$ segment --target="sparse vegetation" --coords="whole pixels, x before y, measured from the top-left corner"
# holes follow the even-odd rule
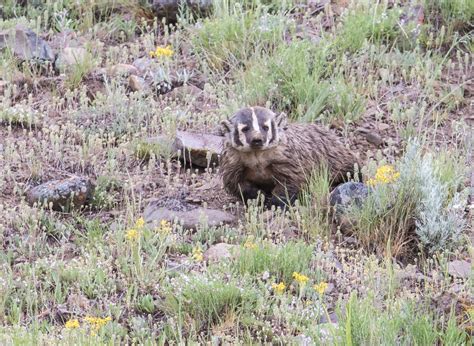
[[[404,156],[400,159],[399,166],[395,168],[386,165],[378,168],[374,178],[370,178],[368,182],[372,187],[368,198],[362,207],[353,207],[351,218],[356,223],[353,230],[357,233],[357,237],[368,247],[375,247],[382,251],[389,249],[393,255],[398,256],[402,253],[406,253],[407,248],[418,245],[422,250],[432,253],[456,248],[461,240],[461,234],[465,228],[464,211],[466,207],[466,191],[460,190],[460,185],[447,185],[439,178],[445,174],[441,173],[453,169],[447,165],[455,165],[460,177],[464,168],[464,162],[444,162],[440,159],[436,165],[431,154],[421,154],[419,145],[415,143],[409,143]],[[455,184],[456,178],[452,177],[449,184]]]
[[[113,0],[5,1],[0,8],[0,344],[243,344],[434,345],[471,345],[474,331],[472,202],[472,109],[474,76],[472,50],[473,1],[464,0],[375,1],[215,0],[211,9],[200,12],[182,5],[176,18],[159,19],[149,1]],[[343,144],[360,154],[360,169],[369,193],[363,204],[350,207],[344,227],[338,225],[329,205],[330,184],[325,167],[312,175],[296,203],[285,210],[265,210],[261,198],[244,206],[221,189],[218,164],[205,168],[184,164],[172,144],[178,131],[216,134],[219,121],[241,106],[259,105],[286,112],[292,121],[321,123],[339,134]],[[32,205],[28,193],[34,186],[76,175],[89,177],[95,187],[84,208],[58,211]],[[149,223],[144,209],[151,204],[183,213],[205,207],[228,211],[238,220],[225,225],[212,224],[200,216],[195,230],[174,220]],[[55,61],[23,58],[22,52],[3,45],[2,36],[15,27],[31,29],[55,51]],[[72,61],[54,64],[67,47],[75,48]]]

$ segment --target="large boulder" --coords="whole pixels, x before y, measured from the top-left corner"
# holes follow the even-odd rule
[[[219,157],[222,152],[224,144],[224,137],[205,133],[196,133],[184,131],[177,131],[176,136],[169,141],[166,136],[161,135],[156,137],[152,137],[145,140],[144,144],[142,144],[143,148],[156,149],[165,148],[169,146],[170,158],[176,158],[180,153],[180,158],[188,165],[192,165],[204,168],[218,164]]]
[[[89,178],[85,177],[76,176],[70,178],[50,181],[32,188],[26,192],[26,196],[27,202],[31,205],[51,205],[53,210],[62,211],[66,211],[72,208],[80,208],[91,199],[94,190],[94,186]]]
[[[181,157],[186,163],[202,167],[206,167],[210,165],[218,164],[218,156],[222,153],[224,142],[224,137],[208,134],[201,134],[182,131],[178,131],[174,143],[174,152],[181,151]]]
[[[357,182],[347,182],[336,187],[331,193],[329,197],[329,201],[333,211],[334,219],[339,226],[344,230],[350,229],[354,222],[349,215],[350,209],[354,207],[361,207],[368,195],[368,188],[365,184]]]
[[[213,227],[228,224],[235,222],[235,217],[231,214],[224,211],[215,209],[199,208],[188,210],[174,210],[151,203],[151,204],[146,207],[144,213],[144,218],[147,224],[154,226],[158,226],[162,220],[181,223],[184,229],[196,229],[200,224],[205,224],[209,227]]]
[[[55,54],[49,45],[44,40],[39,37],[30,29],[25,28],[21,26],[19,26],[6,30],[0,31],[0,50],[8,48],[12,51],[15,56],[22,60],[34,60],[54,62],[55,58]]]
[[[330,205],[336,209],[336,213],[341,214],[347,211],[351,207],[355,205],[360,207],[368,195],[368,189],[366,185],[362,183],[358,182],[347,182],[338,186],[331,192],[330,197]]]

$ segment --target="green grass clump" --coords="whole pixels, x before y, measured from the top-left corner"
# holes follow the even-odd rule
[[[319,46],[307,40],[303,40],[280,46],[270,57],[257,57],[242,74],[238,77],[237,92],[241,94],[245,104],[269,104],[273,108],[287,111],[293,119],[311,122],[317,120],[328,122],[335,119],[342,119],[348,122],[358,119],[364,109],[364,102],[361,96],[355,93],[355,87],[333,74],[337,65],[331,60],[329,46],[322,42]]]
[[[250,313],[255,306],[257,300],[257,296],[255,290],[239,286],[236,281],[225,282],[220,278],[216,279],[199,276],[194,276],[186,279],[185,283],[176,283],[167,290],[165,300],[162,307],[169,316],[175,318],[183,329],[180,331],[185,333],[191,331],[198,332],[208,330],[212,327],[225,321],[225,319],[230,318],[238,320],[241,315]]]
[[[66,67],[63,72],[66,72],[66,77],[65,84],[68,89],[75,89],[79,87],[81,83],[88,74],[93,70],[96,65],[96,63],[92,57],[91,53],[87,52],[83,57],[78,57],[75,64],[71,66]]]
[[[358,298],[353,294],[350,299],[339,312],[341,319],[339,324],[340,328],[332,334],[336,340],[340,340],[345,345],[369,345],[397,343],[411,345],[433,345],[438,343],[448,345],[468,345],[469,336],[457,325],[455,316],[452,312],[444,322],[437,322],[435,314],[423,305],[411,300],[395,299],[383,310],[379,309],[374,295],[369,294],[366,298]]]
[[[226,69],[244,66],[249,59],[256,54],[271,51],[283,41],[288,27],[284,16],[270,14],[262,7],[257,7],[252,10],[245,11],[238,3],[233,6],[223,1],[220,6],[215,9],[214,16],[208,19],[204,19],[201,27],[191,40],[193,48],[200,57],[204,61],[216,72]]]
[[[34,0],[22,5],[18,1],[12,0],[6,0],[2,6],[3,14],[4,19],[23,17],[39,19],[39,25],[46,31],[50,29],[58,31],[66,29],[85,31],[97,24],[105,21],[120,10],[126,8],[137,11],[141,9],[140,2],[129,0],[81,0],[77,1],[71,0],[47,1],[40,1]]]
[[[474,19],[474,5],[472,1],[466,0],[425,0],[424,4],[426,13],[429,15],[428,19],[436,22],[438,14],[441,18],[441,23],[450,27],[454,30],[458,30],[472,27]]]
[[[98,209],[109,209],[117,204],[117,193],[122,189],[121,182],[116,179],[106,176],[99,176],[97,179],[96,186],[93,193],[90,204],[93,208]]]
[[[134,152],[137,158],[141,160],[148,160],[153,157],[158,158],[162,158],[166,161],[170,159],[174,154],[176,154],[173,150],[173,140],[165,138],[161,138],[155,142],[143,140],[137,140],[134,145]]]
[[[425,40],[430,48],[434,45],[445,51],[452,50],[454,46],[458,45],[463,47],[467,52],[472,51],[472,32],[474,20],[474,5],[472,1],[466,0],[432,0],[434,1],[424,0],[425,17],[427,25],[424,29],[425,35]]]
[[[277,282],[283,282],[288,283],[292,281],[293,272],[307,272],[309,268],[312,255],[312,247],[300,242],[290,242],[281,247],[277,247],[264,243],[249,247],[244,246],[239,255],[233,264],[234,270],[241,275],[248,274],[253,277],[263,274],[266,270]]]
[[[328,167],[324,165],[315,170],[308,180],[303,190],[300,194],[298,206],[290,209],[290,217],[298,224],[298,228],[303,230],[303,234],[310,239],[315,239],[318,237],[328,237],[330,229],[329,207],[327,208],[329,202],[328,199],[331,187]]]
[[[392,44],[400,34],[399,28],[397,24],[401,12],[399,8],[387,9],[383,4],[372,4],[373,6],[369,9],[364,6],[360,6],[354,9],[349,10],[344,19],[341,30],[338,34],[333,42],[334,49],[343,52],[355,53],[362,49],[366,43],[379,44]]]

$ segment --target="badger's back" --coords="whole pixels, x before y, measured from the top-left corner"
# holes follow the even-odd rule
[[[285,141],[276,149],[280,152],[274,156],[281,159],[273,165],[273,171],[276,179],[280,178],[285,185],[293,186],[298,189],[309,177],[313,170],[318,168],[322,165],[326,165],[328,168],[332,184],[335,185],[343,181],[347,176],[348,172],[352,174],[356,160],[355,156],[348,150],[344,146],[335,134],[315,124],[290,124],[285,132]]]

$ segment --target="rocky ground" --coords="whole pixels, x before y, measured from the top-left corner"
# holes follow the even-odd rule
[[[79,343],[240,343],[259,342],[315,344],[471,344],[473,328],[472,259],[472,199],[474,184],[472,145],[474,74],[472,67],[472,23],[474,8],[465,2],[388,1],[384,2],[312,1],[199,2],[189,1],[180,13],[175,2],[83,1],[51,5],[8,2],[0,8],[0,156],[0,340],[7,344],[45,342]],[[364,184],[339,187],[331,196],[323,178],[310,181],[298,204],[285,210],[266,210],[256,202],[246,206],[225,192],[218,172],[223,141],[218,122],[249,103],[287,112],[293,122],[317,122],[337,133],[343,143],[361,157]],[[408,147],[416,137],[418,152],[411,160]],[[390,178],[377,176],[388,166],[396,172]],[[358,197],[358,212],[349,207]],[[327,206],[337,204],[336,215]]]

